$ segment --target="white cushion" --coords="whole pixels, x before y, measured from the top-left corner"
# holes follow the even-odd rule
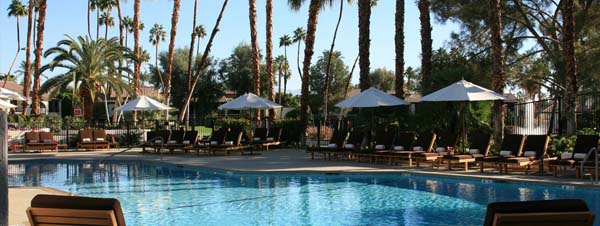
[[[162,140],[157,140],[153,143],[158,144],[162,144],[163,143]]]
[[[400,151],[405,150],[404,146],[394,146],[394,148],[393,149],[397,151]]]
[[[43,143],[51,143],[54,142],[50,139],[45,139],[44,138]]]
[[[413,151],[423,151],[423,147],[419,146],[415,146],[414,148],[413,146]]]
[[[581,160],[585,158],[587,154],[585,153],[575,153],[573,156],[574,160],[575,159]]]
[[[105,141],[105,139],[103,138],[96,138],[96,141]]]
[[[523,154],[523,156],[528,157],[535,157],[537,153],[538,152],[532,151],[525,151]]]
[[[210,145],[218,145],[218,142],[216,141],[210,141]]]
[[[259,141],[262,139],[259,137],[254,137],[253,140],[255,141]]]
[[[480,153],[479,149],[469,149],[469,154],[479,154]]]
[[[355,148],[354,144],[345,144],[344,148],[351,149]]]
[[[85,142],[91,142],[91,138],[83,138],[82,141]]]
[[[178,142],[174,140],[170,140],[169,142],[168,140],[168,144],[175,144]]]
[[[274,137],[267,137],[266,140],[269,141],[274,141]]]
[[[438,147],[434,150],[437,152],[445,152],[446,150],[446,148],[442,147]]]
[[[507,156],[512,154],[512,152],[507,150],[501,150],[499,153],[500,156]]]
[[[228,145],[233,145],[233,141],[225,141],[225,143],[223,144]]]
[[[183,143],[181,144],[187,144],[185,145],[190,144],[190,141],[189,140],[185,140],[181,142]]]
[[[378,150],[384,150],[385,149],[385,145],[375,145],[375,149]]]
[[[337,144],[333,143],[330,143],[330,145],[329,143],[327,147],[330,148],[337,148]]]
[[[569,159],[573,157],[573,153],[571,152],[565,152],[561,154],[561,159]]]

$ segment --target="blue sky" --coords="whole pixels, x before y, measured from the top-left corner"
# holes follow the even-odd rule
[[[44,44],[44,50],[53,46],[67,34],[72,36],[87,35],[87,0],[53,0],[48,2]],[[393,70],[395,57],[394,48],[394,26],[395,0],[380,0],[377,8],[372,9],[371,26],[371,69],[383,67]],[[216,58],[223,59],[228,57],[235,46],[242,42],[250,43],[247,0],[230,0],[221,23],[220,30],[213,44],[212,53]],[[293,29],[306,26],[308,11],[307,5],[297,12],[289,9],[286,0],[274,0],[273,30],[274,50],[275,56],[284,53],[283,48],[279,48],[279,37],[287,34],[292,35]],[[344,12],[337,39],[335,50],[342,52],[346,63],[350,68],[358,52],[358,12],[356,3],[352,5],[344,4]],[[163,24],[166,31],[170,32],[170,22],[173,2],[165,0],[141,0],[141,20],[147,28],[141,33],[141,44],[154,56],[154,47],[148,42],[149,28],[155,23]],[[408,0],[405,7],[405,66],[419,67],[420,62],[420,52],[419,15],[415,1]],[[0,0],[0,7],[5,15],[0,17],[0,73],[7,72],[16,50],[16,20],[7,16],[7,8],[11,0]],[[332,7],[321,11],[316,37],[314,61],[325,50],[329,48],[337,20],[339,5],[339,1]],[[176,47],[189,46],[193,13],[194,0],[182,0],[176,42]],[[211,0],[199,0],[197,23],[204,25],[209,35],[223,1]],[[432,33],[434,49],[442,47],[452,32],[459,30],[456,24],[439,24],[432,18]],[[265,40],[265,0],[257,0],[259,45],[264,54]],[[133,0],[122,1],[122,15],[133,17]],[[292,70],[292,78],[288,84],[289,90],[298,90],[301,82],[296,71]],[[291,68],[296,68],[296,45],[287,49]],[[23,48],[26,43],[26,35],[27,18],[21,18],[21,44]],[[169,35],[166,41],[159,46],[159,51],[167,51]],[[118,36],[118,27],[109,29],[109,36]],[[95,13],[92,13],[92,35],[95,36]],[[24,58],[24,50],[17,61],[17,66]],[[133,46],[133,38],[130,34],[129,46]],[[205,45],[208,37],[200,43],[202,49]],[[359,82],[355,75],[353,83]],[[116,9],[111,14],[117,17]],[[101,28],[101,37],[105,29]],[[47,76],[54,76],[51,72]],[[27,0],[21,0],[26,4]]]

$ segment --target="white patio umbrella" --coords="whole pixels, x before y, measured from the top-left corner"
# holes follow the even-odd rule
[[[173,109],[173,108],[164,104],[160,103],[160,102],[149,97],[145,96],[142,95],[137,98],[130,101],[118,108],[119,111],[136,111],[157,110],[166,110]]]
[[[395,96],[386,93],[378,89],[372,87],[360,93],[342,101],[335,105],[336,107],[343,108],[370,108],[377,107],[388,106],[409,105],[409,103]]]
[[[16,108],[17,106],[12,104],[9,102],[2,100],[0,100],[0,109]]]
[[[461,102],[482,101],[501,100],[505,100],[506,98],[500,94],[493,91],[477,85],[467,81],[463,79],[453,84],[432,93],[421,98],[421,101],[428,102]],[[463,105],[460,112],[461,116],[462,135],[463,143],[466,134],[465,127],[465,120],[464,105]]]
[[[26,99],[20,94],[11,90],[4,88],[0,88],[0,99],[16,100],[23,101]]]
[[[219,110],[238,110],[255,109],[259,109],[263,110],[268,109],[280,108],[283,106],[276,103],[266,99],[260,97],[252,93],[247,93],[238,97],[229,102],[219,106],[218,107]]]

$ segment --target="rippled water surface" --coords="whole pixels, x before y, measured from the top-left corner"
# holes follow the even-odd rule
[[[52,187],[85,196],[114,197],[120,200],[128,225],[482,225],[486,206],[489,202],[567,198],[582,198],[598,215],[600,208],[600,190],[553,186],[518,184],[514,183],[408,175],[344,174],[339,175],[307,174],[241,174],[139,162],[113,162],[105,163],[74,161],[22,161],[9,163],[9,185],[14,186],[41,186]]]

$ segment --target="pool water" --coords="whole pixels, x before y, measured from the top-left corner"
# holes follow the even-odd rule
[[[515,201],[568,198],[583,198],[595,213],[600,213],[600,190],[557,186],[497,182],[493,181],[398,174],[341,174],[337,175],[323,174],[255,174],[235,173],[203,169],[178,167],[173,165],[139,162],[119,162],[113,161],[105,163],[78,161],[20,161],[9,163],[9,186],[41,186],[52,187],[84,196],[105,197],[114,197],[120,200],[128,225],[322,225],[483,225],[487,203],[498,201]]]

